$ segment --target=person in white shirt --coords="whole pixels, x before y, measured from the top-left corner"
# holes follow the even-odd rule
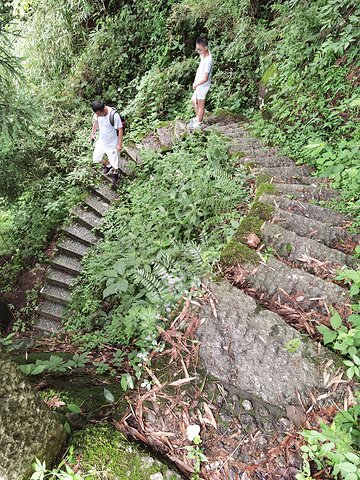
[[[190,120],[189,129],[200,128],[202,124],[205,106],[205,101],[206,95],[210,87],[213,62],[211,53],[208,49],[208,43],[205,37],[200,36],[196,41],[196,50],[200,56],[200,62],[193,85],[194,92],[191,99],[191,102],[195,110],[196,116]]]
[[[112,182],[113,184],[117,183],[119,176],[117,172],[119,160],[118,155],[122,148],[123,130],[122,122],[119,114],[116,112],[114,116],[114,125],[111,124],[110,119],[110,115],[111,107],[105,106],[101,101],[94,101],[92,105],[92,109],[94,113],[94,120],[91,133],[91,141],[95,141],[95,133],[98,127],[99,128],[100,134],[95,146],[93,154],[93,163],[103,163],[105,167],[102,173],[107,174],[113,169]]]

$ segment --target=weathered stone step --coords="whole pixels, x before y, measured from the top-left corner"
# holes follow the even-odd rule
[[[141,157],[141,152],[138,148],[132,147],[124,147],[123,149],[125,156],[126,156],[136,164],[140,165],[142,164]]]
[[[72,256],[75,258],[80,259],[88,252],[89,248],[82,243],[71,239],[66,239],[64,240],[59,242],[56,246],[60,253]]]
[[[54,333],[58,332],[62,330],[62,327],[60,323],[60,319],[58,320],[51,319],[46,317],[42,315],[39,315],[36,319],[34,324],[34,328],[41,331]]]
[[[91,230],[92,229],[98,228],[103,224],[104,220],[93,213],[80,207],[77,207],[73,209],[72,213],[76,218],[77,223]]]
[[[293,160],[286,156],[276,156],[268,154],[266,151],[262,151],[255,154],[247,155],[239,159],[239,160],[243,165],[255,163],[258,166],[269,167],[267,168],[274,167],[282,168],[287,167],[293,167],[296,165]]]
[[[276,189],[280,195],[288,195],[294,198],[299,199],[305,201],[329,201],[335,199],[340,198],[341,194],[340,190],[328,189],[316,186],[309,185],[289,184],[276,184]]]
[[[54,268],[51,266],[47,272],[45,278],[45,280],[48,284],[53,285],[59,286],[65,288],[70,288],[72,284],[73,285],[76,280],[77,276],[72,274],[70,274]]]
[[[59,254],[61,255],[56,255],[52,258],[51,263],[56,269],[72,274],[76,276],[80,274],[82,267],[81,263],[76,259],[67,255],[65,255]]]
[[[299,176],[295,175],[290,179],[291,178],[284,180],[286,181],[281,182],[281,180],[274,179],[273,182],[276,183],[284,183],[301,184],[306,185],[321,186],[324,188],[329,188],[331,184],[330,180],[324,177],[303,176]]]
[[[106,202],[93,196],[88,196],[84,201],[84,203],[88,210],[89,211],[100,217],[109,209],[109,204]]]
[[[284,259],[313,274],[320,274],[324,279],[324,275],[334,280],[336,274],[335,270],[343,268],[344,265],[353,269],[357,268],[360,261],[349,255],[337,250],[332,249],[318,242],[307,237],[301,237],[294,232],[285,229],[277,224],[265,223],[262,228],[263,241],[272,248]]]
[[[92,191],[100,198],[109,205],[118,198],[118,197],[115,191],[111,189],[106,185],[102,185],[100,186],[96,186],[92,188]]]
[[[341,227],[333,226],[331,224],[327,223],[300,215],[275,207],[273,214],[273,222],[286,229],[293,231],[301,237],[307,237],[321,242],[331,248],[340,248],[340,246],[335,247],[335,244],[347,241],[355,242],[355,244],[359,244],[359,236],[348,232]]]
[[[65,307],[61,304],[54,302],[50,301],[46,301],[44,302],[39,304],[38,308],[37,310],[39,314],[51,320],[54,320],[60,323],[64,312]]]
[[[62,232],[68,237],[85,245],[89,247],[95,245],[97,242],[99,237],[88,228],[77,224],[70,224],[63,227]]]
[[[65,306],[69,303],[70,293],[69,289],[63,287],[52,285],[47,284],[42,288],[41,293],[42,295],[46,300],[55,302]]]
[[[269,256],[266,264],[258,264],[255,269],[253,265],[247,264],[243,266],[250,272],[247,277],[247,280],[254,289],[270,298],[277,294],[284,302],[288,300],[288,296],[296,296],[296,301],[298,306],[305,311],[314,311],[325,315],[329,312],[325,306],[334,305],[342,305],[348,302],[348,291],[337,285],[296,268],[292,268],[278,260]]]
[[[306,166],[298,166],[294,164],[293,166],[271,167],[263,167],[262,170],[263,173],[275,178],[276,179],[289,180],[295,177],[304,176],[309,176],[311,173],[311,169]]]
[[[261,399],[273,405],[284,407],[290,404],[298,403],[298,393],[302,399],[308,399],[309,390],[324,388],[324,365],[328,362],[327,372],[332,378],[341,362],[336,355],[286,324],[277,314],[259,307],[253,299],[228,283],[223,282],[219,284],[210,283],[209,289],[214,297],[213,307],[207,303],[196,313],[204,321],[195,333],[200,345],[200,356],[202,364],[210,374],[220,379],[231,393],[247,398]],[[288,341],[297,339],[300,343],[296,351],[290,352],[286,347]]]
[[[313,204],[290,199],[284,196],[277,196],[266,194],[262,194],[259,201],[281,208],[306,217],[310,217],[316,220],[335,226],[345,226],[351,224],[351,217],[342,214],[328,208]]]

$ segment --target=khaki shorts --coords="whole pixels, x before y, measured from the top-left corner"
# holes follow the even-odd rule
[[[101,161],[105,153],[112,167],[116,170],[118,169],[119,157],[116,147],[112,148],[109,148],[104,145],[101,141],[97,141],[93,152],[93,162],[96,163],[102,162]]]

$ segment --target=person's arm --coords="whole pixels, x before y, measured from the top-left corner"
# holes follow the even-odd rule
[[[94,120],[91,133],[91,141],[94,141],[95,139],[95,133],[97,129],[99,124],[98,121],[99,120]]]
[[[117,151],[120,152],[122,148],[123,131],[123,128],[121,127],[119,128],[118,129],[118,140]]]
[[[207,72],[205,72],[203,79],[199,81],[196,83],[194,82],[193,87],[194,91],[197,87],[197,86],[201,85],[207,82],[209,75],[209,73]]]

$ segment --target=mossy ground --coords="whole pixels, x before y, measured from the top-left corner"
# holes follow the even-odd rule
[[[159,472],[168,480],[175,480],[181,477],[174,472],[174,468],[170,468],[165,464],[158,461],[139,445],[127,440],[122,433],[116,430],[115,427],[109,424],[102,425],[95,425],[73,433],[70,440],[71,445],[73,445],[78,465],[81,471],[86,477],[87,480],[116,480],[128,478],[132,480],[148,480],[153,475]]]

